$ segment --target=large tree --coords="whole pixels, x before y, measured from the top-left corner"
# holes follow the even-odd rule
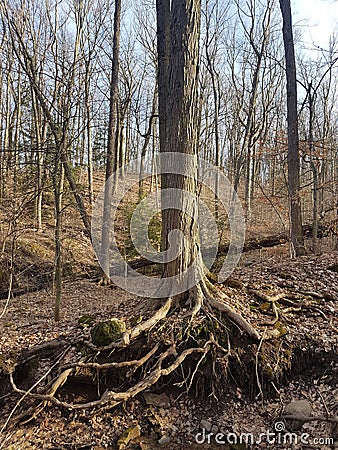
[[[157,9],[158,81],[160,124],[161,179],[162,226],[162,249],[169,257],[164,261],[163,280],[173,280],[167,292],[162,291],[169,299],[165,307],[176,306],[189,299],[192,307],[191,316],[196,315],[204,304],[211,306],[226,313],[242,328],[256,339],[259,335],[241,316],[224,303],[214,299],[220,295],[208,280],[200,249],[198,221],[198,186],[197,177],[198,163],[197,159],[199,130],[198,103],[199,48],[201,4],[200,0],[157,0]]]
[[[168,153],[162,160],[162,188],[163,250],[167,251],[170,246],[168,237],[173,230],[180,230],[183,234],[183,239],[180,243],[178,238],[170,245],[178,247],[178,256],[164,263],[164,278],[180,279],[191,264],[199,259],[199,251],[196,194],[197,158],[182,158],[182,162],[185,166],[181,173],[166,173],[166,168],[174,163],[168,155],[174,152],[193,156],[197,156],[198,130],[198,118],[197,114],[198,94],[199,46],[201,6],[199,0],[192,0],[184,1],[180,0],[172,2],[170,10],[169,2],[158,1],[158,9],[159,31],[158,35],[159,45],[159,74],[160,120],[165,123],[165,136],[161,136],[161,153]],[[178,208],[169,207],[174,191]],[[202,270],[202,263],[196,263],[197,270]],[[191,280],[186,279],[187,286]]]

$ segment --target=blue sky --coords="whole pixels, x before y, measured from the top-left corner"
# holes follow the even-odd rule
[[[303,31],[304,40],[309,46],[313,43],[327,49],[330,35],[334,30],[338,35],[338,0],[293,0],[292,5],[293,19],[294,25],[301,25],[302,33]]]

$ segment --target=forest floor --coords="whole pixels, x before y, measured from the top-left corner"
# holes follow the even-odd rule
[[[215,432],[235,433],[237,438],[243,433],[251,433],[257,442],[247,448],[314,449],[327,449],[338,448],[337,423],[323,420],[307,422],[297,434],[308,433],[308,443],[278,444],[258,441],[260,433],[273,432],[284,406],[294,400],[305,399],[310,402],[313,416],[336,417],[338,413],[338,367],[337,350],[338,274],[328,268],[337,263],[338,253],[333,251],[316,256],[305,256],[292,261],[285,257],[286,246],[282,246],[279,257],[274,249],[268,249],[261,260],[243,264],[236,268],[231,280],[241,281],[246,287],[229,282],[221,287],[228,296],[234,308],[240,309],[245,318],[261,330],[274,328],[266,325],[267,317],[248,287],[267,293],[288,293],[288,298],[296,298],[296,294],[303,293],[301,305],[285,314],[285,329],[279,339],[281,345],[293,345],[294,350],[289,372],[284,374],[279,383],[271,382],[269,388],[254,394],[231,380],[229,391],[220,398],[200,401],[187,393],[185,388],[160,386],[152,398],[141,395],[110,411],[65,411],[49,405],[37,417],[25,424],[17,423],[11,427],[8,418],[17,416],[25,406],[21,396],[12,392],[3,380],[0,390],[0,449],[111,449],[126,448],[183,450],[187,449],[246,448],[245,444],[235,446],[215,443]],[[62,298],[61,321],[56,324],[53,319],[54,297],[51,287],[21,295],[11,299],[6,312],[0,321],[0,353],[2,367],[23,350],[53,340],[75,340],[89,331],[78,327],[78,318],[85,314],[94,315],[97,320],[115,317],[127,320],[135,314],[141,300],[115,287],[98,286],[97,279],[88,276],[65,281]],[[124,431],[136,424],[140,427],[133,445],[119,447],[117,441]],[[72,400],[81,401],[92,387],[72,387]],[[203,428],[214,433],[209,445],[202,432]],[[39,370],[47,371],[50,363],[47,357],[44,367],[42,359]],[[29,380],[22,379],[21,385],[25,390],[30,387]],[[0,300],[0,311],[5,306],[6,300]],[[287,305],[280,305],[280,312],[287,309]],[[320,446],[315,444],[315,439],[322,439]],[[330,437],[336,443],[325,444]],[[258,380],[262,377],[256,370]]]
[[[320,240],[320,254],[306,256],[291,260],[288,253],[288,243],[243,253],[239,264],[229,279],[218,287],[227,298],[229,305],[253,325],[264,338],[270,336],[274,346],[259,342],[251,367],[247,365],[245,351],[233,341],[239,364],[230,367],[222,395],[203,398],[186,384],[169,377],[146,391],[110,410],[67,410],[48,403],[41,412],[31,407],[34,403],[23,394],[12,392],[8,374],[15,365],[15,383],[24,391],[28,391],[39,378],[34,393],[53,383],[56,374],[50,370],[60,356],[53,346],[64,341],[71,349],[64,359],[78,359],[82,355],[73,343],[89,338],[90,328],[79,326],[79,318],[85,315],[94,317],[95,323],[115,317],[124,320],[129,327],[145,301],[116,287],[99,285],[98,265],[90,242],[84,235],[74,207],[68,207],[63,214],[63,234],[64,268],[60,323],[53,320],[55,295],[53,291],[54,226],[51,208],[45,210],[44,231],[36,234],[29,219],[23,216],[17,230],[15,249],[13,291],[15,295],[7,300],[11,251],[10,238],[0,257],[0,449],[13,450],[35,449],[90,450],[135,448],[143,450],[230,449],[338,449],[338,275],[337,270],[338,252],[333,250],[335,237]],[[284,198],[274,198],[275,210],[271,209],[270,202],[262,195],[251,227],[246,227],[249,239],[285,232],[287,217]],[[69,380],[57,393],[58,398],[71,403],[80,403],[97,398],[100,387],[95,380]],[[280,421],[284,410],[292,401],[307,400],[294,414],[312,416],[310,421]],[[121,243],[127,246],[129,235],[121,225]],[[0,229],[6,235],[6,216],[4,212]],[[153,233],[154,240],[159,235],[159,228],[155,222]],[[38,357],[29,357],[38,349]],[[97,186],[102,180],[102,174],[98,177]],[[287,430],[297,434],[290,437]]]

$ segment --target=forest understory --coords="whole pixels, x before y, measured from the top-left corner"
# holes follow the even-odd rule
[[[14,0],[1,0],[0,5],[0,177],[0,450],[50,449],[61,450],[156,450],[217,449],[338,450],[338,227],[337,79],[338,47],[336,23],[324,22],[325,43],[311,33],[306,4],[293,14],[290,1],[159,0],[155,2]],[[327,18],[334,19],[326,4]]]
[[[337,448],[338,359],[337,354],[337,306],[338,294],[337,251],[331,251],[290,260],[287,256],[288,244],[243,253],[242,260],[230,278],[217,287],[225,305],[238,312],[257,333],[258,338],[251,337],[223,312],[202,307],[192,320],[186,307],[168,309],[160,318],[158,305],[127,293],[115,286],[99,286],[99,274],[84,239],[80,240],[84,248],[77,247],[77,257],[65,270],[60,323],[53,321],[54,296],[52,286],[32,274],[37,290],[12,297],[1,320],[0,366],[1,370],[0,402],[1,448],[10,449],[110,449],[257,448],[288,448],[266,442],[250,445],[216,444],[214,436],[203,440],[203,429],[213,433],[233,433],[239,438],[242,433],[265,434],[290,413],[282,412],[293,400],[307,400],[300,410],[290,415],[303,416],[304,421],[283,419],[289,432],[309,433],[311,439],[326,438],[328,444],[319,446],[295,444],[291,448]],[[94,346],[93,330],[98,323],[107,323],[111,318],[118,319],[125,325],[131,341],[120,339],[107,346],[100,334]],[[26,236],[26,253],[23,248],[17,261],[41,274],[45,263],[40,256],[33,265],[34,253],[49,250],[42,236],[28,253]],[[8,301],[4,297],[1,301],[1,311]]]

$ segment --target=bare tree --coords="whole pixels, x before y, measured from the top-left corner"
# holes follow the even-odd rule
[[[158,25],[159,79],[161,152],[177,152],[189,155],[197,155],[197,147],[198,137],[196,132],[197,120],[198,71],[199,63],[200,0],[175,0],[169,7],[169,1],[157,2]],[[193,200],[186,205],[186,211],[166,207],[168,201],[166,190],[176,189],[182,196],[180,204],[185,204],[183,196],[187,192],[193,194],[192,199],[197,193],[196,185],[197,167],[197,158],[194,165],[186,161],[185,175],[166,173],[166,159],[162,159],[162,221],[163,251],[169,250],[170,245],[168,237],[172,230],[180,230],[184,236],[184,242],[180,247],[179,257],[164,264],[163,276],[168,278],[173,277],[180,278],[190,265],[200,257],[199,248],[197,218],[197,206]],[[200,305],[207,289],[203,293],[201,286],[195,288],[195,301]],[[201,261],[198,268],[203,272],[203,266]],[[167,36],[170,28],[170,42]],[[184,292],[185,299],[189,292]],[[162,131],[165,127],[165,137]],[[175,299],[179,302],[180,298]]]
[[[198,218],[198,209],[197,162],[199,131],[198,94],[200,21],[201,7],[200,0],[177,0],[169,1],[157,0],[158,33],[158,80],[161,142],[160,153],[167,153],[161,160],[161,195],[163,251],[173,250],[177,256],[163,263],[163,279],[169,278],[188,286],[179,294],[173,294],[176,284],[166,294],[169,298],[166,306],[180,305],[189,298],[191,306],[191,315],[195,316],[201,309],[204,303],[226,313],[251,336],[257,339],[258,334],[240,315],[214,297],[216,290],[208,280],[200,249]],[[177,152],[188,157],[181,160],[180,173],[172,173],[167,169],[174,164],[170,154],[175,155]],[[193,277],[195,281],[193,287],[189,287],[191,280],[186,275],[190,266],[194,268]],[[181,238],[169,240],[171,233],[175,234],[175,230],[180,230]],[[178,208],[171,207],[173,191]]]
[[[108,136],[106,166],[106,178],[104,198],[102,230],[101,253],[103,274],[101,284],[108,284],[110,280],[108,276],[110,272],[109,248],[110,244],[111,212],[111,204],[113,192],[115,188],[115,177],[113,175],[117,168],[118,136],[118,123],[117,110],[118,90],[119,68],[120,31],[121,5],[121,0],[115,0],[114,27],[113,50],[111,76],[110,89],[110,104],[109,119]]]
[[[280,0],[280,7],[283,19],[283,37],[285,53],[287,86],[287,113],[288,135],[288,183],[290,211],[290,228],[291,254],[294,256],[300,256],[305,254],[304,240],[302,228],[302,220],[300,198],[300,177],[299,172],[300,168],[299,149],[298,121],[297,100],[297,90],[296,69],[292,23],[290,0]]]
[[[213,115],[214,143],[215,148],[214,155],[214,162],[216,167],[220,168],[221,162],[221,154],[220,127],[219,120],[221,104],[221,86],[220,75],[217,67],[219,48],[219,41],[224,27],[225,19],[227,12],[227,8],[222,8],[223,5],[218,6],[218,0],[210,5],[208,0],[207,0],[206,5],[205,18],[206,22],[205,27],[206,31],[205,44],[206,67],[211,79],[213,102]],[[217,172],[215,179],[215,214],[216,220],[218,220],[219,212],[219,207],[218,203],[219,199],[219,178]]]

